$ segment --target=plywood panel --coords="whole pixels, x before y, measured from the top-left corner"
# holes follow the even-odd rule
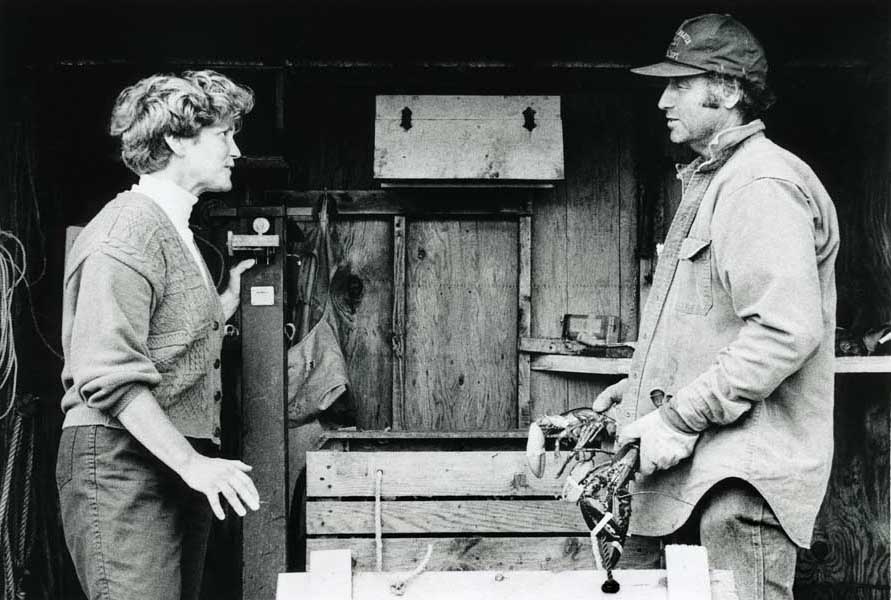
[[[449,221],[412,221],[407,226],[405,381],[406,395],[404,415],[406,429],[470,430],[475,429],[509,429],[516,423],[517,271],[517,221],[473,220]]]
[[[334,250],[337,267],[332,288],[336,309],[346,327],[341,336],[348,369],[356,414],[357,425],[364,429],[383,429],[390,425],[390,412],[392,363],[390,338],[393,291],[391,256],[392,236],[390,219],[375,220],[340,220],[335,223],[333,231]]]
[[[383,565],[386,570],[413,570],[425,555],[428,544],[433,544],[434,548],[426,570],[461,571],[490,569],[509,570],[522,570],[526,569],[549,570],[592,569],[594,565],[589,536],[560,536],[538,537],[458,537],[383,538]],[[376,563],[375,538],[309,538],[306,550],[351,548],[356,570],[374,570]],[[658,568],[660,559],[659,544],[651,538],[632,538],[628,539],[620,564],[623,569],[637,569]]]
[[[812,548],[799,553],[797,581],[803,584],[832,584],[843,582],[864,586],[864,592],[872,587],[880,588],[887,598],[891,563],[891,515],[889,511],[889,474],[891,470],[889,436],[891,429],[891,376],[874,374],[851,374],[836,376],[835,447],[832,471],[825,499],[816,523]]]
[[[381,525],[383,534],[434,533],[557,533],[585,534],[588,530],[576,504],[559,500],[455,500],[451,501],[382,501],[381,506]],[[333,501],[308,502],[306,508],[307,533],[311,535],[360,534],[375,534],[375,503],[371,501]]]

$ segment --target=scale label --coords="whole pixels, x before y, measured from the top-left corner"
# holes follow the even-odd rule
[[[274,297],[274,286],[252,286],[250,291],[251,293],[251,298],[250,302],[252,306],[270,306],[274,305],[275,298]]]

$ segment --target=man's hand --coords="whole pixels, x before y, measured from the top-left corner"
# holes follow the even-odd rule
[[[184,481],[193,489],[204,494],[217,518],[222,520],[226,517],[219,498],[221,493],[238,515],[242,517],[246,515],[245,503],[253,511],[259,510],[259,494],[253,482],[247,474],[253,468],[240,461],[206,457],[199,454],[193,454],[180,473]]]
[[[698,432],[691,434],[680,431],[666,421],[659,410],[655,410],[628,425],[621,429],[619,433],[618,446],[622,446],[635,439],[640,439],[640,462],[639,471],[641,475],[647,476],[658,470],[664,470],[672,467],[691,455],[699,436]]]
[[[624,378],[618,382],[606,388],[598,395],[593,404],[592,409],[598,413],[602,413],[606,411],[616,404],[620,403],[623,395],[628,386],[628,378]]]
[[[256,259],[247,259],[241,261],[229,269],[229,282],[225,291],[219,296],[224,309],[224,313],[227,320],[233,315],[238,306],[239,302],[241,283],[241,277],[242,273],[256,264]]]

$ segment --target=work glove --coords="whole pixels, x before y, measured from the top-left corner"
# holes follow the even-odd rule
[[[599,414],[605,412],[614,405],[620,403],[623,395],[628,386],[628,378],[624,378],[618,382],[607,387],[597,396],[593,404],[592,409]]]
[[[658,470],[669,469],[691,455],[700,433],[688,433],[681,431],[672,425],[664,418],[659,410],[655,410],[622,428],[619,433],[618,446],[623,446],[633,440],[640,440],[639,467],[639,473],[643,476],[647,476]]]

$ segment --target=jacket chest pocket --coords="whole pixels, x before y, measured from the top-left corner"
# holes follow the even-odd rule
[[[676,308],[679,312],[700,315],[706,315],[713,305],[711,267],[711,241],[689,237],[683,240],[679,253],[679,260],[673,286],[677,291],[677,299]]]

